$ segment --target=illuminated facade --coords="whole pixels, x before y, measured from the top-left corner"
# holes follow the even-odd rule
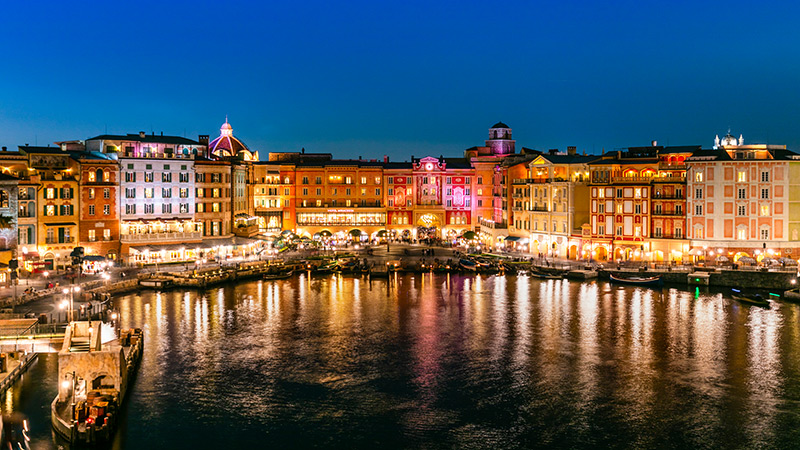
[[[699,151],[688,159],[687,204],[687,219],[691,242],[690,255],[696,260],[726,259],[736,261],[745,256],[757,259],[787,257],[798,259],[800,249],[800,155],[787,150],[784,145],[745,144],[742,136],[738,140],[729,134],[722,139],[716,138],[714,149]]]
[[[79,151],[73,153],[80,163],[79,194],[80,210],[78,240],[86,255],[96,255],[105,257],[113,261],[117,259],[120,253],[119,226],[119,163],[109,155],[97,152],[85,152]]]
[[[227,237],[232,234],[231,227],[231,166],[229,162],[221,160],[213,160],[197,157],[194,162],[195,173],[193,175],[195,179],[194,188],[195,192],[194,219],[199,226],[199,231],[204,238],[211,237]]]

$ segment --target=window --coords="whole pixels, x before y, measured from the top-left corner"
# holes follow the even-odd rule
[[[746,234],[746,229],[744,228],[739,228],[741,229],[737,229],[737,239],[740,240],[745,240],[747,239]]]
[[[641,226],[636,226],[634,229],[634,233],[635,237],[641,237]]]
[[[106,199],[110,199],[110,189],[108,188],[104,188],[103,191],[103,198]]]
[[[367,178],[365,177],[361,177],[361,184],[367,184]]]
[[[605,229],[604,225],[599,225],[598,228],[598,234],[600,235],[604,235],[605,233]]]
[[[697,188],[695,194],[695,198],[698,199],[702,199],[703,197],[703,192],[702,188]]]
[[[637,214],[641,214],[641,206],[640,204],[636,204],[634,210],[635,208],[634,213]]]
[[[162,203],[162,213],[171,213],[172,211],[172,204],[170,203]]]
[[[188,192],[189,192],[188,188],[180,188],[179,193],[180,198],[188,198]]]
[[[480,199],[478,200],[477,201],[477,205],[478,207],[482,207],[483,206],[482,204],[482,200]]]
[[[348,188],[346,190],[346,195],[349,196],[351,195],[351,190],[352,189]]]
[[[318,207],[322,206],[322,201],[320,200],[316,200],[316,206]]]
[[[88,212],[88,213],[90,216],[94,216],[95,214],[95,205],[91,204],[93,205],[89,205]]]
[[[154,205],[152,204],[145,204],[144,207],[144,213],[147,214],[153,214],[154,212]]]
[[[111,240],[111,230],[106,228],[106,229],[103,230],[103,239],[107,241],[110,240]]]
[[[134,172],[126,172],[125,175],[125,181],[128,182],[136,182],[136,173]]]
[[[318,176],[317,176],[315,180],[315,184],[320,185],[318,184],[322,184],[322,177]]]
[[[770,214],[770,206],[768,205],[761,205],[760,212],[761,214],[759,215],[764,216],[769,216]]]
[[[88,198],[90,199],[94,199],[95,197],[95,189],[93,188],[89,188],[88,191]]]
[[[172,176],[172,174],[168,172],[163,172],[162,175],[162,182],[171,182]]]
[[[106,204],[104,205],[103,206],[103,214],[106,215],[110,215],[110,205]]]
[[[737,191],[737,198],[740,199],[746,199],[746,188],[739,188]]]
[[[45,198],[48,199],[55,199],[55,189],[53,188],[47,188],[45,191]]]
[[[212,196],[213,198],[217,198],[220,197],[220,189],[218,188],[214,188],[212,191]]]
[[[452,184],[452,178],[450,177],[446,177],[446,184]]]
[[[136,204],[127,204],[125,205],[126,209],[126,214],[136,214]]]
[[[697,215],[699,216],[703,214],[703,206],[701,205],[695,205],[695,215]]]
[[[695,182],[703,182],[703,174],[701,171],[697,171],[695,174]]]
[[[483,182],[482,176],[478,176],[477,179],[477,184],[482,186]]]
[[[483,195],[482,191],[483,190],[479,188],[478,190],[477,188],[477,194],[478,196],[482,196]]]
[[[302,177],[302,184],[303,184],[307,185],[308,183],[308,177]]]
[[[88,229],[88,239],[91,243],[92,242],[96,241],[96,232],[94,229],[90,229],[89,231]]]
[[[88,174],[88,181],[91,182],[95,182],[96,180],[96,175],[94,171],[89,171]]]
[[[376,185],[382,184],[381,183],[381,178],[379,177],[375,177],[374,180]]]
[[[598,206],[598,212],[601,213],[605,213],[605,204],[604,202],[600,202]]]
[[[153,172],[145,172],[145,176],[144,181],[147,182],[153,182],[154,179]]]
[[[381,194],[381,190],[380,188],[376,188],[375,190],[375,194],[376,196],[380,196]]]
[[[303,196],[307,196],[308,194],[308,190],[307,188],[303,188],[302,190],[302,194]]]
[[[769,199],[769,188],[762,188],[761,191],[761,199]]]
[[[470,184],[470,178],[472,178],[468,176],[466,177],[465,178],[465,182],[466,184]]]
[[[746,172],[744,171],[738,171],[737,174],[737,182],[745,182],[747,181]]]
[[[56,215],[55,210],[55,205],[46,205],[45,208],[45,215],[48,216],[54,216]]]
[[[769,172],[767,171],[762,171],[761,174],[761,182],[769,182]]]
[[[748,215],[746,213],[746,205],[738,205],[737,210],[737,215],[742,216]]]
[[[289,188],[284,188],[284,195],[287,196],[289,195]]]
[[[162,188],[162,198],[171,198],[172,196],[172,189],[170,188]]]
[[[316,191],[316,195],[319,196],[320,196],[322,192],[321,188],[317,188]]]
[[[195,210],[197,213],[201,213],[205,212],[205,204],[203,203],[196,203],[196,207]]]
[[[152,164],[146,164],[146,170],[152,170]],[[149,147],[145,147],[145,152],[149,152]]]
[[[655,227],[653,233],[653,237],[661,237],[662,233],[662,229],[659,227]]]
[[[154,192],[154,188],[144,188],[144,197],[147,198],[153,198]]]
[[[623,213],[623,204],[621,203],[617,203],[617,213]]]
[[[216,202],[212,203],[212,211],[215,212],[220,212],[221,210],[221,205],[219,202]]]
[[[361,191],[361,196],[365,196],[367,191],[366,188],[362,188]]]
[[[622,236],[623,232],[623,228],[622,226],[618,226],[616,230],[616,235],[618,236]]]
[[[345,177],[345,184],[352,184],[352,178],[350,177]]]
[[[446,201],[446,206],[448,207],[452,207],[452,200],[448,199]]]
[[[184,183],[189,181],[189,177],[188,173],[180,173],[179,176],[179,182]]]
[[[189,204],[187,203],[181,203],[180,206],[180,213],[188,213],[189,211]]]
[[[762,229],[761,232],[761,239],[764,240],[768,240],[769,238],[769,230],[767,229]]]
[[[642,189],[640,188],[635,188],[634,193],[634,197],[637,198],[642,198]]]
[[[617,189],[616,196],[618,198],[622,198],[623,196],[623,190],[621,189]]]

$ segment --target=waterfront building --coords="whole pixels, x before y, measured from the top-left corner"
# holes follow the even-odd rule
[[[199,257],[197,250],[201,243],[202,235],[202,225],[194,220],[195,191],[194,186],[194,158],[205,154],[206,147],[196,141],[178,136],[150,135],[141,132],[137,134],[97,136],[86,141],[86,150],[117,154],[120,166],[120,238],[122,258],[129,262],[150,263],[174,261],[193,261]]]
[[[77,244],[76,238],[79,234],[79,204],[78,191],[79,163],[59,147],[45,147],[21,146],[18,151],[28,158],[26,170],[30,173],[30,181],[38,185],[36,189],[37,243],[36,253],[40,256],[42,264],[38,268],[48,270],[65,268],[71,264],[70,254]]]
[[[232,221],[231,212],[232,205],[231,198],[231,165],[229,161],[209,159],[199,156],[194,161],[195,172],[194,176],[195,180],[194,187],[195,191],[194,218],[204,239],[212,237],[228,237],[232,236],[231,225]]]
[[[389,162],[387,158],[383,165],[386,182],[386,196],[385,200],[387,212],[387,228],[390,238],[406,240],[414,239],[416,235],[416,226],[414,220],[414,175],[412,163],[408,162]]]
[[[40,182],[32,180],[31,176],[35,171],[29,170],[28,161],[28,156],[20,151],[9,151],[6,146],[1,148],[0,155],[0,165],[4,176],[14,177],[17,181],[17,191],[16,232],[17,249],[16,256],[19,262],[19,267],[22,273],[34,271],[34,264],[43,265],[38,252],[37,225],[37,192]]]
[[[258,232],[264,235],[277,235],[283,230],[283,224],[284,209],[290,201],[289,184],[282,183],[281,170],[281,164],[264,161],[253,163],[251,175],[251,182],[253,197],[253,211],[257,218]],[[284,204],[284,198],[287,204]]]
[[[436,237],[450,240],[466,232],[474,229],[472,194],[473,190],[474,170],[467,158],[435,158],[430,156],[411,160],[413,175],[412,193],[413,219],[417,233],[416,238]]]
[[[742,136],[737,139],[728,133],[723,139],[716,138],[714,149],[697,151],[688,159],[687,204],[687,219],[691,242],[689,252],[694,260],[726,260],[737,261],[744,256],[756,259],[788,257],[796,259],[800,252],[800,210],[797,205],[800,188],[800,155],[786,149],[786,145],[756,144],[745,144]]]
[[[4,173],[0,173],[0,263],[8,265],[9,261],[17,257],[18,250],[18,204],[19,180],[17,177]],[[12,281],[9,275],[9,268],[3,267],[0,271],[0,286],[9,286]]]
[[[296,232],[301,235],[311,236],[324,231],[341,234],[340,239],[348,234],[356,240],[366,240],[373,237],[386,227],[386,210],[383,203],[384,194],[383,183],[383,168],[377,160],[332,160],[305,163],[296,165],[294,180],[295,188]]]
[[[596,156],[578,155],[576,147],[568,147],[566,155],[552,151],[547,154],[538,156],[528,164],[529,176],[524,182],[528,189],[527,202],[529,213],[530,252],[546,254],[555,257],[575,259],[579,257],[582,235],[582,226],[590,222],[589,164],[598,158]],[[523,185],[522,180],[516,180],[518,185]]]
[[[645,254],[650,252],[650,217],[649,202],[652,190],[651,181],[658,171],[658,148],[654,145],[650,147],[631,147],[624,151],[609,152],[594,161],[589,162],[590,174],[591,221],[588,235],[584,236],[580,255],[603,261],[609,259],[616,261],[641,260]]]
[[[78,186],[79,192],[79,217],[78,246],[84,247],[84,254],[103,257],[111,261],[116,261],[120,254],[119,225],[119,165],[114,153],[88,152],[82,150],[83,145],[77,142],[61,143],[62,149],[74,149],[69,153],[78,161],[80,173]]]
[[[683,261],[688,252],[689,242],[687,234],[686,214],[687,210],[686,205],[686,174],[688,167],[688,159],[694,154],[700,150],[700,146],[687,146],[683,147],[666,147],[658,149],[658,171],[652,180],[652,197],[650,201],[651,232],[650,243],[650,254],[648,260],[658,262],[678,263]]]

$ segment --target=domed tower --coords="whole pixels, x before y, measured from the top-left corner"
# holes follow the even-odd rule
[[[209,143],[208,148],[209,153],[212,157],[221,158],[240,158],[246,161],[258,161],[258,156],[257,152],[253,152],[241,141],[233,135],[233,130],[226,117],[226,122],[220,127],[220,136]]]
[[[502,122],[499,122],[492,126],[489,131],[490,138],[486,142],[486,146],[490,148],[492,155],[506,155],[515,153],[515,142],[512,138],[512,129]]]

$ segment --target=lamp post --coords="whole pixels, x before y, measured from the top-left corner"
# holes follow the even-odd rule
[[[70,286],[70,288],[64,288],[63,291],[64,295],[69,294],[69,298],[68,319],[71,323],[74,319],[74,292],[80,292],[80,286]]]

